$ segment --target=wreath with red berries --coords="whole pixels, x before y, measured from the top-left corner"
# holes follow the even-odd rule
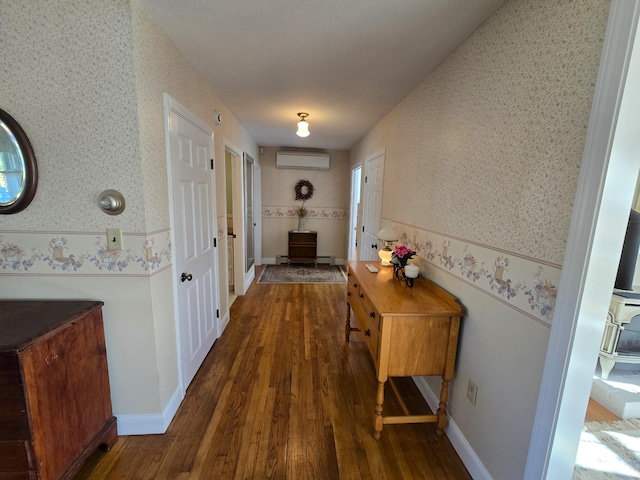
[[[307,180],[300,180],[295,187],[295,200],[300,200],[305,201],[311,198],[314,192],[314,188],[312,184]]]

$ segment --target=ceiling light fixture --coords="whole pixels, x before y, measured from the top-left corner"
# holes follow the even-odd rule
[[[301,137],[306,137],[310,135],[309,126],[308,122],[304,119],[310,115],[307,113],[302,112],[297,114],[300,118],[300,120],[297,124],[298,130],[297,128],[296,134]]]

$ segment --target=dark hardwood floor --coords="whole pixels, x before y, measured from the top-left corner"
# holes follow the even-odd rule
[[[376,384],[373,363],[360,333],[354,332],[347,346],[344,336],[346,285],[324,284],[258,284],[254,283],[246,295],[237,298],[231,308],[231,320],[223,335],[216,342],[188,390],[186,396],[166,434],[160,435],[120,437],[111,452],[98,452],[88,460],[75,479],[248,479],[267,478],[290,479],[471,479],[446,437],[436,437],[434,424],[386,425],[378,442],[372,436]],[[411,410],[427,408],[411,379],[396,383]],[[390,389],[386,390],[385,413],[400,414],[400,404]]]

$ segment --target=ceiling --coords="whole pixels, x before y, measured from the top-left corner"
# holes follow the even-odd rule
[[[267,146],[348,150],[507,0],[269,0],[140,0],[147,11],[260,146]],[[302,139],[294,134],[299,112],[307,112],[311,136]]]

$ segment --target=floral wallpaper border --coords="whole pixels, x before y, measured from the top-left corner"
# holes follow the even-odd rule
[[[171,265],[171,245],[170,232],[166,230],[147,234],[131,233],[123,235],[123,250],[108,250],[106,233],[56,232],[0,232],[0,275],[17,274],[30,274],[41,275],[46,274],[67,275],[65,274],[147,276],[155,274]]]
[[[342,219],[347,220],[349,217],[349,209],[345,208],[323,207],[315,207],[305,206],[308,212],[308,218],[323,219]],[[262,218],[297,218],[297,212],[299,206],[284,206],[262,207]]]
[[[543,325],[550,326],[552,322],[561,272],[561,266],[526,257],[518,254],[499,251],[476,243],[389,221],[400,235],[396,245],[405,245],[417,252],[418,263],[427,262],[428,266],[440,269],[510,306]]]

